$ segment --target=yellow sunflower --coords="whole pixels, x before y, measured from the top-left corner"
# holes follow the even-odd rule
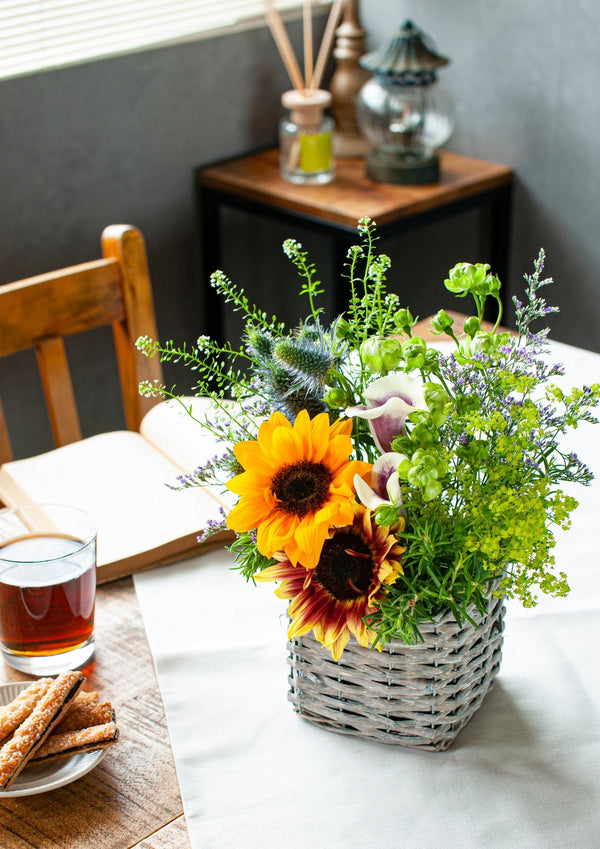
[[[376,634],[367,627],[362,618],[374,611],[377,601],[386,593],[385,586],[393,583],[402,572],[401,557],[406,548],[399,545],[395,536],[389,532],[389,528],[377,526],[371,512],[360,505],[356,505],[354,522],[350,526],[336,529],[331,537],[325,541],[318,564],[315,569],[307,569],[300,565],[294,565],[287,559],[268,567],[254,576],[259,581],[281,581],[275,595],[291,600],[287,611],[292,620],[288,633],[289,639],[306,634],[313,628],[315,638],[332,653],[334,660],[339,660],[351,634],[365,647],[373,643]],[[404,519],[400,519],[400,530],[404,529]]]
[[[226,485],[241,498],[228,516],[227,525],[237,533],[257,529],[257,549],[268,558],[282,550],[293,565],[301,562],[307,569],[317,566],[323,545],[333,527],[344,526],[352,522],[354,497],[353,480],[355,474],[363,475],[370,467],[369,463],[349,459],[352,451],[351,433],[352,420],[342,419],[331,425],[327,413],[321,413],[311,420],[307,412],[302,410],[292,425],[282,413],[276,412],[260,426],[257,440],[238,443],[234,447],[235,456],[245,470]]]

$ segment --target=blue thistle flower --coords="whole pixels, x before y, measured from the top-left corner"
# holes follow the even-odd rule
[[[273,355],[280,363],[284,364],[299,377],[314,381],[323,381],[332,367],[334,360],[330,350],[325,350],[311,341],[301,337],[300,338],[284,339],[274,345]]]
[[[259,359],[266,359],[271,357],[272,353],[274,340],[272,335],[266,331],[255,328],[249,328],[246,332],[247,345],[251,353]]]

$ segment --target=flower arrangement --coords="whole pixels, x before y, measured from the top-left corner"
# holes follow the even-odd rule
[[[576,455],[561,450],[562,435],[582,421],[596,421],[592,411],[600,401],[600,384],[564,392],[553,382],[563,368],[548,361],[547,330],[532,331],[531,324],[555,311],[539,293],[552,279],[542,279],[545,253],[540,253],[526,282],[524,303],[514,297],[516,332],[501,330],[500,282],[485,264],[458,263],[443,283],[458,298],[472,297],[476,308],[461,325],[441,309],[430,322],[443,344],[431,344],[412,332],[417,320],[386,287],[390,258],[376,251],[376,227],[368,217],[358,222],[359,243],[349,250],[346,267],[349,291],[347,311],[325,327],[318,301],[324,289],[300,244],[290,238],[282,247],[301,277],[300,294],[308,299],[308,316],[292,330],[250,303],[244,293],[220,271],[211,276],[212,285],[245,320],[244,338],[238,348],[202,336],[192,350],[141,338],[137,347],[147,355],[184,363],[198,374],[196,393],[212,397],[212,412],[198,422],[212,433],[221,452],[207,464],[180,478],[178,487],[220,483],[239,497],[231,512],[205,533],[228,527],[237,535],[230,548],[245,579],[277,582],[277,596],[289,600],[290,638],[311,632],[338,660],[351,635],[363,646],[381,649],[391,638],[418,642],[422,624],[449,610],[459,624],[469,620],[473,605],[484,614],[490,595],[516,597],[527,607],[536,604],[538,591],[561,597],[570,591],[564,572],[557,571],[552,554],[556,528],[567,528],[577,501],[560,487],[564,483],[590,484],[593,474]],[[141,392],[185,401],[167,387],[145,384]],[[485,329],[484,310],[490,302],[498,309],[494,328]]]

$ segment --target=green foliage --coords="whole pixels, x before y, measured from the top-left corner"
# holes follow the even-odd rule
[[[246,333],[239,349],[201,337],[191,350],[142,338],[137,345],[146,355],[179,362],[197,372],[197,394],[211,396],[219,415],[201,424],[226,443],[255,438],[260,420],[277,408],[293,419],[302,408],[314,415],[326,409],[332,420],[344,415],[345,408],[366,404],[365,394],[378,379],[393,375],[412,378],[425,401],[400,418],[391,449],[399,455],[396,469],[403,500],[386,502],[376,510],[377,523],[388,528],[403,527],[397,538],[406,548],[402,573],[367,619],[381,645],[396,635],[410,641],[419,640],[419,626],[441,612],[450,611],[459,622],[469,619],[472,604],[482,612],[490,592],[517,598],[527,607],[536,604],[538,591],[562,597],[569,589],[566,576],[556,568],[553,556],[556,529],[567,529],[577,500],[562,491],[563,483],[590,484],[593,475],[580,459],[561,448],[563,434],[583,421],[596,422],[594,411],[600,401],[600,383],[565,392],[553,382],[562,371],[547,360],[547,330],[534,332],[531,324],[555,311],[539,294],[552,280],[542,278],[545,254],[541,250],[531,275],[525,277],[525,303],[514,298],[517,335],[498,331],[502,311],[499,281],[486,264],[457,263],[443,284],[460,299],[472,298],[476,310],[460,326],[442,309],[430,322],[435,333],[452,341],[452,350],[441,352],[413,332],[417,320],[386,287],[390,258],[376,252],[375,224],[363,218],[358,224],[360,243],[349,250],[344,275],[348,283],[348,307],[330,326],[324,326],[318,300],[324,288],[300,243],[289,239],[283,249],[301,276],[300,294],[308,299],[308,317],[291,331],[257,307],[219,271],[211,280],[226,302],[243,315]],[[254,534],[240,534],[232,546],[238,569],[248,579],[273,562],[258,553]],[[354,456],[374,462],[380,455],[371,422],[352,412]],[[231,451],[193,474],[185,484],[206,483],[218,469],[236,473]],[[497,320],[492,332],[481,328],[488,298],[497,306]],[[143,392],[177,398],[173,390],[145,383]]]
[[[236,564],[234,568],[248,581],[255,583],[254,576],[261,571],[275,562],[272,558],[268,558],[259,553],[256,547],[256,540],[254,534],[250,532],[238,534],[236,540],[229,546],[229,550],[234,554]]]

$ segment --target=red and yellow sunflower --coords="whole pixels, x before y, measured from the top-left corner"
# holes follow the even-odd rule
[[[371,512],[360,505],[356,505],[354,522],[346,527],[336,529],[324,543],[316,568],[306,568],[301,564],[295,565],[286,558],[254,575],[257,581],[281,581],[276,593],[281,598],[291,600],[287,611],[292,620],[288,633],[289,639],[306,634],[313,628],[315,638],[332,653],[334,660],[339,660],[351,634],[365,647],[373,643],[376,634],[363,622],[364,617],[375,610],[376,603],[386,592],[385,586],[393,583],[402,572],[401,557],[406,548],[400,546],[388,527],[377,526]],[[404,526],[404,519],[400,519],[400,531]]]
[[[316,568],[325,541],[333,528],[348,525],[353,521],[355,497],[353,486],[354,474],[362,475],[371,468],[369,463],[350,459],[352,444],[350,436],[353,421],[343,418],[331,425],[327,413],[321,413],[311,420],[307,412],[302,410],[292,425],[282,413],[276,412],[260,426],[257,440],[238,443],[234,446],[235,456],[245,470],[226,485],[241,498],[228,515],[227,525],[239,534],[256,528],[258,550],[268,558],[282,550],[293,566],[300,562],[308,569]]]

